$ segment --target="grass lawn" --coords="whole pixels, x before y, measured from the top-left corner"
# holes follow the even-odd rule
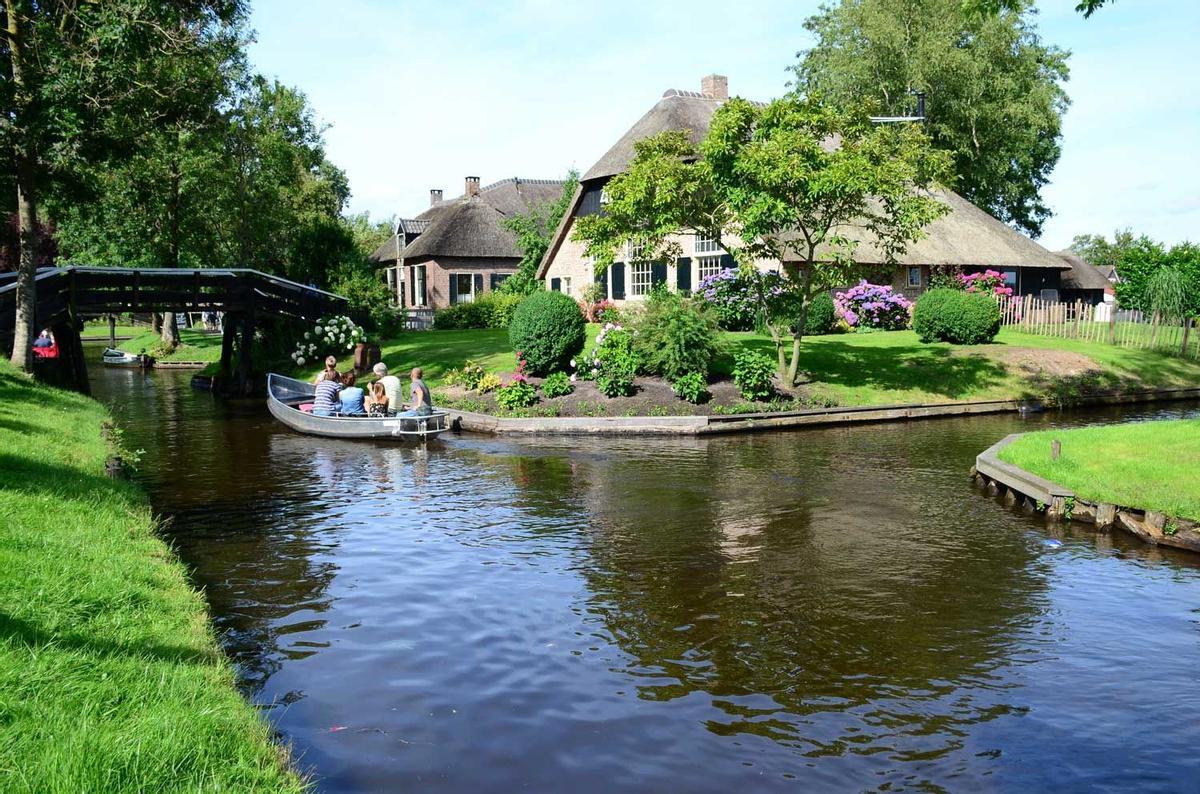
[[[0,361],[0,647],[0,790],[7,792],[300,791],[303,787],[270,739],[268,727],[235,689],[232,671],[211,633],[202,597],[189,586],[184,569],[154,531],[154,522],[143,493],[132,484],[110,480],[102,471],[109,450],[100,428],[109,415],[99,403],[78,395],[37,385]]]
[[[165,362],[200,362],[211,363],[220,361],[222,338],[220,333],[206,333],[192,329],[180,329],[180,345],[170,355],[156,356],[157,360]],[[161,341],[160,335],[145,327],[141,327],[138,334],[133,338],[119,343],[119,348],[135,354],[144,349],[150,353]]]
[[[1200,419],[1134,423],[1056,431],[1042,431],[1025,435],[999,452],[1001,459],[1070,489],[1083,499],[1163,512],[1170,516],[1200,520]],[[1051,460],[1051,443],[1055,438],[1061,442],[1061,456],[1057,461]]]
[[[1038,336],[1004,328],[994,344],[966,347],[920,343],[912,331],[808,337],[803,341],[801,367],[808,377],[802,391],[814,398],[844,406],[876,405],[987,399],[1039,398],[1052,402],[1068,402],[1082,392],[1117,388],[1200,386],[1200,362],[1158,352],[1117,347],[1102,343]],[[440,386],[446,373],[470,358],[495,372],[512,372],[516,363],[504,330],[412,331],[381,344],[384,359],[393,372],[403,373],[413,366],[422,366],[432,387]],[[727,333],[728,351],[713,364],[713,376],[726,379],[732,370],[735,353],[751,348],[775,356],[770,337],[748,333]],[[321,365],[309,363],[299,376],[312,378]],[[589,345],[600,327],[589,325]]]
[[[109,332],[107,320],[92,320],[86,322],[81,335],[85,338],[100,338],[107,339]],[[149,331],[149,326],[141,325],[119,324],[115,328],[117,337],[128,336],[136,336]]]

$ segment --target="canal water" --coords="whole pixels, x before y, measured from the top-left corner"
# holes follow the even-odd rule
[[[1141,546],[1118,535],[1064,531],[1012,512],[975,490],[966,476],[975,455],[1007,433],[1053,425],[1200,414],[1197,404],[1036,417],[1001,416],[706,439],[638,439],[449,437],[426,448],[303,438],[273,423],[260,402],[221,402],[188,387],[188,373],[93,372],[95,394],[113,405],[131,447],[144,449],[139,474],[167,522],[165,530],[208,598],[219,637],[235,663],[246,695],[262,708],[322,791],[604,791],[1085,790],[1200,791],[1200,556]]]

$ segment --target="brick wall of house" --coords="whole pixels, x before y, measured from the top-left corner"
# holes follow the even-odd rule
[[[483,275],[483,287],[481,295],[491,292],[491,274],[511,275],[516,272],[519,260],[508,258],[498,259],[445,257],[435,260],[430,260],[423,263],[426,268],[426,289],[427,307],[437,309],[450,305],[450,274],[464,273],[479,274]],[[410,266],[407,276],[412,277]]]

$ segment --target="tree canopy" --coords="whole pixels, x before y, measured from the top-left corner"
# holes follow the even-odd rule
[[[850,226],[869,231],[887,257],[895,258],[947,209],[928,190],[948,175],[949,157],[933,148],[920,125],[874,125],[862,108],[851,113],[812,99],[790,96],[763,106],[735,98],[720,107],[698,148],[684,132],[670,131],[637,142],[631,167],[607,183],[605,213],[578,218],[574,234],[601,268],[610,265],[622,243],[634,241],[648,260],[667,260],[678,254],[678,232],[692,230],[712,235],[747,270],[760,258],[780,260],[788,273],[792,301],[759,297],[777,348],[781,381],[790,386],[797,378],[801,342],[809,306],[816,293],[848,282],[860,269],[854,260],[856,244],[847,231]],[[790,339],[790,361],[784,349]]]
[[[1168,248],[1144,235],[1129,243],[1121,250],[1117,265],[1119,280],[1115,286],[1118,304],[1123,308],[1136,309],[1147,313],[1167,309],[1169,313],[1181,312],[1190,317],[1200,317],[1200,246],[1186,242]],[[1183,300],[1170,306],[1162,305],[1161,296],[1164,279],[1158,278],[1163,271],[1174,271],[1171,281],[1180,284]]]
[[[537,269],[550,245],[552,237],[568,209],[579,183],[579,173],[571,169],[565,182],[561,196],[557,200],[532,207],[527,213],[518,213],[502,221],[503,225],[517,236],[517,243],[522,255],[517,271],[499,285],[498,291],[507,294],[522,295],[532,293],[541,287],[537,279]]]
[[[803,52],[793,69],[796,91],[852,108],[865,104],[880,115],[911,115],[915,108],[914,92],[926,93],[926,128],[935,146],[952,155],[958,191],[978,206],[1025,233],[1037,236],[1050,213],[1040,194],[1061,154],[1061,117],[1070,103],[1062,85],[1068,79],[1067,52],[1043,42],[1037,31],[1031,2],[1014,0],[988,14],[964,12],[962,0],[842,0],[826,7],[804,23],[817,38],[815,46]]]

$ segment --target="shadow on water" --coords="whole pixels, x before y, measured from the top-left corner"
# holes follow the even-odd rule
[[[1194,407],[946,421],[714,439],[541,439],[525,442],[458,436],[426,449],[309,439],[280,430],[256,404],[223,404],[187,389],[185,377],[96,378],[118,408],[130,443],[147,449],[141,475],[169,522],[167,530],[209,600],[224,646],[236,662],[245,689],[294,745],[324,791],[396,790],[485,791],[577,789],[583,791],[884,788],[928,790],[1062,788],[1175,790],[1200,781],[1191,748],[1200,735],[1191,717],[1200,703],[1186,660],[1196,653],[1200,563],[1184,554],[1143,548],[1119,536],[1049,529],[973,491],[965,474],[977,452],[1013,430],[1196,411]],[[1126,742],[1153,721],[1154,743]]]

